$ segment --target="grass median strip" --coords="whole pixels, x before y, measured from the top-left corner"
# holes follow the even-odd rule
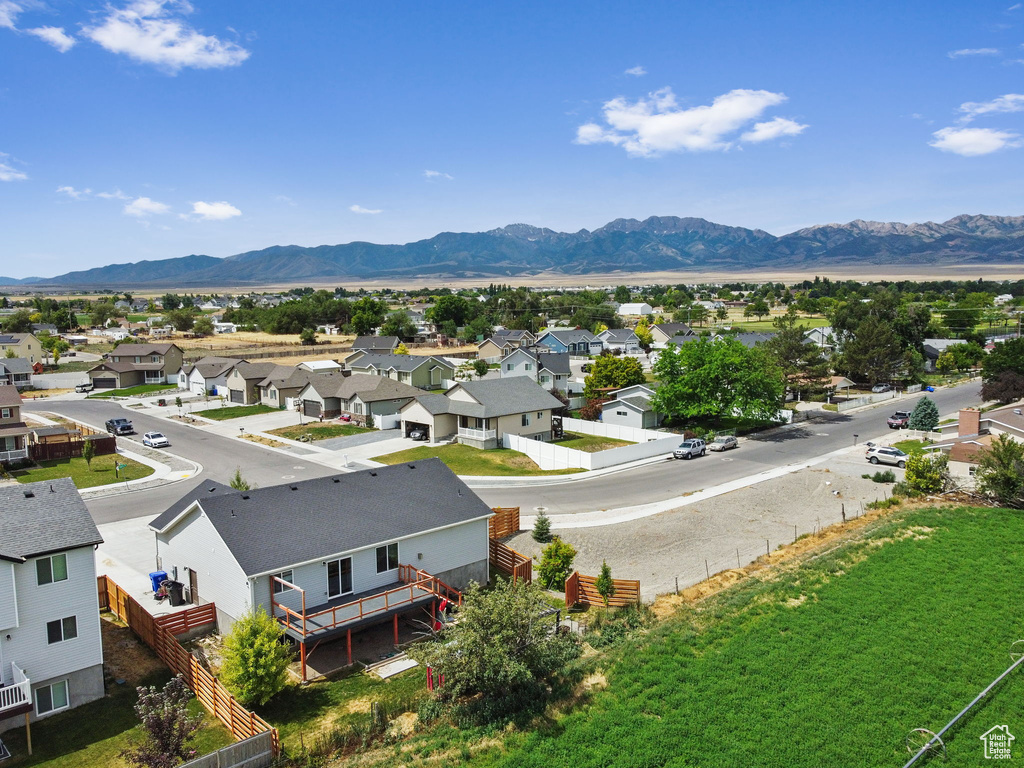
[[[372,460],[385,464],[397,464],[437,457],[458,475],[479,476],[561,475],[577,473],[585,470],[572,469],[544,471],[539,468],[536,463],[523,453],[506,449],[482,450],[464,445],[447,445],[443,446],[424,446],[376,457]]]
[[[117,454],[96,456],[92,459],[91,466],[87,465],[84,458],[76,458],[38,462],[36,467],[13,471],[12,474],[19,483],[28,483],[68,477],[72,479],[78,489],[82,489],[139,479],[152,475],[155,469]],[[115,463],[127,466],[115,473]]]

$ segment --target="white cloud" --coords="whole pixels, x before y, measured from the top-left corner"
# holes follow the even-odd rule
[[[355,205],[350,206],[349,210],[355,213],[360,214],[379,214],[383,212],[382,209],[369,209],[364,207],[357,204],[353,204]]]
[[[734,134],[759,117],[768,108],[786,102],[785,94],[760,90],[738,89],[716,97],[712,104],[683,109],[679,107],[671,88],[664,88],[632,103],[621,96],[603,104],[604,118],[609,128],[591,122],[579,127],[575,141],[579,144],[609,143],[623,147],[631,156],[652,156],[671,151],[701,151],[726,150],[733,146]],[[759,135],[763,131],[774,130],[779,135],[787,135],[778,128],[758,130],[756,126],[748,135]]]
[[[96,193],[96,197],[104,199],[129,200],[131,198],[119,189],[116,189],[112,192],[104,192]]]
[[[9,0],[0,0],[0,28],[15,29],[15,23],[22,10],[21,6]]]
[[[193,216],[202,221],[222,221],[242,215],[242,212],[234,206],[224,201],[216,202],[208,202],[198,201],[193,203],[192,217]]]
[[[447,173],[441,172],[434,170],[425,170],[423,174],[425,178],[430,179],[438,179],[453,180],[453,177]]]
[[[91,189],[87,188],[79,191],[72,186],[60,186],[56,191],[74,199],[79,200],[89,197],[92,193]]]
[[[186,0],[132,0],[123,9],[106,5],[106,15],[98,25],[83,28],[83,34],[110,52],[124,54],[139,62],[155,65],[171,73],[176,73],[183,68],[190,67],[201,69],[237,66],[249,57],[251,53],[237,44],[202,34],[187,24],[181,17],[192,12],[193,8]]]
[[[1014,11],[1018,10],[1022,8],[1022,4],[1021,3],[1017,3],[1007,8],[1007,11]]]
[[[625,70],[623,74],[639,77],[647,74],[647,70],[641,65],[636,66]]]
[[[73,47],[77,41],[72,37],[66,34],[63,27],[58,27],[46,26],[26,30],[28,33],[40,38],[54,47],[61,52],[65,53]]]
[[[0,151],[0,181],[21,181],[29,179],[27,174],[14,168],[5,162],[9,155]]]
[[[978,48],[974,49],[961,49],[948,52],[947,56],[952,59],[973,56],[992,56],[999,55],[1000,51],[994,48]]]
[[[152,215],[164,214],[170,212],[170,207],[166,204],[155,201],[147,197],[139,197],[124,206],[123,212],[127,215],[142,218]]]
[[[961,124],[971,122],[974,118],[980,115],[1000,113],[1010,113],[1024,111],[1024,94],[1011,94],[1000,96],[988,102],[967,102],[960,105],[959,110],[964,116],[960,119]]]
[[[1020,147],[1022,143],[1018,134],[1010,132],[984,128],[961,128],[947,127],[933,133],[935,140],[928,143],[937,149],[967,157],[971,157],[985,155],[1002,149]]]
[[[797,135],[804,131],[808,126],[786,118],[777,117],[770,121],[756,123],[752,129],[742,134],[740,140],[755,143],[775,139],[780,137]]]

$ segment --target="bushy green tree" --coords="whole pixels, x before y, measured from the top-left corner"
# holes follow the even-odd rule
[[[939,419],[938,408],[932,399],[927,397],[922,397],[917,403],[914,408],[909,419],[908,425],[910,429],[932,432],[938,425]]]
[[[478,359],[473,361],[472,366],[478,378],[482,378],[488,373],[489,367],[488,363],[484,360]]]
[[[907,458],[906,467],[905,482],[911,490],[924,494],[939,493],[946,489],[949,477],[947,471],[948,457],[940,453],[914,453]]]
[[[609,603],[609,599],[614,596],[615,592],[614,581],[612,577],[611,570],[606,561],[603,561],[601,571],[595,582],[595,587],[602,599],[604,605],[607,609]]]
[[[641,364],[639,360],[633,357],[617,357],[605,354],[600,356],[593,362],[591,372],[586,377],[584,383],[584,394],[589,399],[598,397],[601,389],[612,387],[621,388],[646,383],[646,377]]]
[[[538,568],[539,582],[548,589],[564,592],[565,582],[573,570],[572,565],[577,553],[574,547],[560,538],[555,536],[543,550]]]
[[[177,331],[182,332],[190,331],[194,327],[196,315],[194,308],[183,308],[165,312],[164,317],[165,321],[173,326]]]
[[[408,651],[409,655],[445,679],[434,695],[442,704],[454,706],[470,717],[485,721],[497,721],[542,708],[550,690],[550,685],[582,651],[575,635],[552,632],[552,620],[544,620],[550,609],[537,585],[521,581],[500,580],[493,588],[485,590],[473,582],[466,591],[458,622],[447,627],[438,640],[414,644]]]
[[[775,335],[764,344],[764,348],[774,357],[786,378],[787,386],[793,391],[798,391],[809,395],[822,393],[829,382],[830,371],[828,363],[817,345],[806,338],[809,326],[800,322],[795,308],[790,306],[785,315],[774,318]]]
[[[223,681],[242,703],[248,705],[263,705],[284,688],[287,680],[287,669],[291,660],[291,653],[283,642],[284,630],[278,622],[261,609],[248,612],[238,618],[224,642]]]
[[[205,336],[214,334],[214,327],[213,322],[208,316],[201,316],[195,320],[192,329],[194,333]]]
[[[160,691],[155,687],[137,687],[138,700],[134,709],[141,722],[144,738],[133,742],[118,755],[130,764],[142,768],[173,768],[196,757],[196,750],[188,746],[203,725],[203,714],[190,715],[187,707],[192,695],[181,676],[173,677]]]
[[[976,475],[978,490],[1002,506],[1017,509],[1024,509],[1024,444],[1018,442],[1005,434],[1000,434],[980,458]]]
[[[986,356],[982,365],[982,399],[1008,403],[1024,398],[1024,337],[996,344],[993,350]]]
[[[386,336],[395,336],[402,340],[410,339],[415,336],[417,330],[415,325],[405,311],[396,311],[390,313],[381,327],[381,335]]]
[[[315,329],[311,328],[304,328],[300,334],[300,340],[301,344],[311,346],[317,344],[317,335]]]
[[[95,446],[93,441],[87,438],[83,441],[82,452],[82,458],[87,462],[87,466],[91,471],[91,462],[95,455]]]

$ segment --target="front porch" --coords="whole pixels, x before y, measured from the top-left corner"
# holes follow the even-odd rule
[[[494,449],[498,447],[497,430],[491,427],[496,426],[497,419],[460,416],[457,436],[459,443],[484,450]]]
[[[307,606],[305,590],[276,576],[271,577],[271,615],[283,626],[285,633],[299,644],[301,677],[304,682],[308,679],[307,658],[321,643],[346,637],[346,658],[349,666],[353,662],[352,633],[391,620],[395,646],[400,642],[399,615],[419,607],[429,608],[433,617],[438,601],[443,600],[461,606],[462,596],[460,592],[429,573],[409,565],[399,565],[398,581],[367,592],[337,596],[315,606]],[[302,607],[298,612],[278,602],[274,594],[274,584],[289,591],[299,592]]]

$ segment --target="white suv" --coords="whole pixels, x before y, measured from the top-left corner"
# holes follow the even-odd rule
[[[881,463],[894,465],[900,468],[905,468],[908,454],[898,449],[892,447],[876,446],[872,446],[867,451],[865,455],[872,465]]]
[[[703,456],[706,452],[706,444],[704,440],[697,438],[692,438],[683,441],[673,453],[673,456],[677,459],[689,459],[698,456]]]

